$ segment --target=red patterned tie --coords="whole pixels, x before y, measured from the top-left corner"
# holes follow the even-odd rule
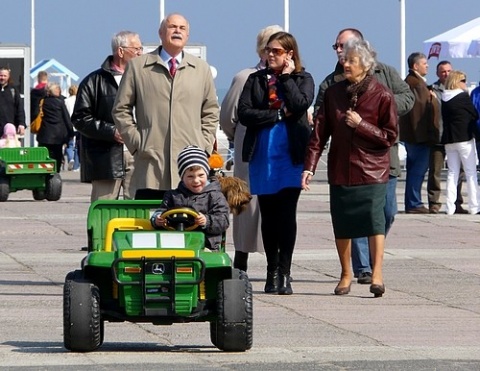
[[[174,77],[176,73],[177,69],[177,62],[175,58],[171,58],[170,61],[170,73],[172,77]]]

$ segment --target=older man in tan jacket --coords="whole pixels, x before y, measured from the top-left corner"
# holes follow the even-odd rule
[[[209,65],[204,61],[183,51],[189,37],[189,23],[181,14],[170,14],[161,23],[159,33],[162,45],[151,53],[134,59],[127,66],[120,85],[112,113],[116,125],[127,147],[135,159],[135,170],[132,176],[131,193],[138,199],[144,198],[157,199],[162,197],[163,191],[175,188],[179,182],[176,159],[180,151],[188,145],[195,145],[203,149],[208,153],[212,153],[219,117],[219,110],[213,78]]]

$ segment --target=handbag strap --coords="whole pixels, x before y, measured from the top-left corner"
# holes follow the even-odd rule
[[[43,116],[43,111],[42,107],[44,102],[44,98],[42,98],[39,103],[39,114]]]

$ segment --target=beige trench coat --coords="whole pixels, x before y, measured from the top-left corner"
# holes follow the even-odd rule
[[[168,67],[159,56],[159,47],[151,53],[132,59],[127,66],[119,87],[112,112],[114,121],[128,149],[135,157],[135,168],[132,175],[131,194],[135,194],[135,190],[147,188],[158,190],[174,189],[180,181],[176,160],[180,151],[188,145],[195,145],[212,153],[219,117],[219,108],[212,74],[209,65],[203,60],[185,52],[174,79],[170,76]]]
[[[246,128],[240,124],[237,113],[238,101],[248,76],[259,69],[258,65],[257,68],[250,68],[242,70],[234,77],[229,90],[222,101],[220,115],[220,126],[230,140],[234,140],[234,175],[244,180],[249,184],[249,178],[248,163],[242,161],[242,149]],[[257,196],[253,196],[246,210],[239,215],[233,215],[233,238],[235,250],[248,253],[251,252],[264,252],[263,243],[261,233],[261,219]]]

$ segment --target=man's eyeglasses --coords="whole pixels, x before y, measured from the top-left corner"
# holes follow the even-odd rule
[[[272,53],[276,56],[280,56],[286,53],[286,50],[281,48],[275,48],[265,47],[264,51],[265,51],[266,54],[268,54]]]
[[[134,51],[138,53],[139,52],[143,52],[143,47],[137,47],[125,46],[121,46],[122,48],[127,49],[134,49]]]
[[[335,51],[339,48],[343,49],[344,44],[342,43],[336,43],[332,45],[333,50]]]

